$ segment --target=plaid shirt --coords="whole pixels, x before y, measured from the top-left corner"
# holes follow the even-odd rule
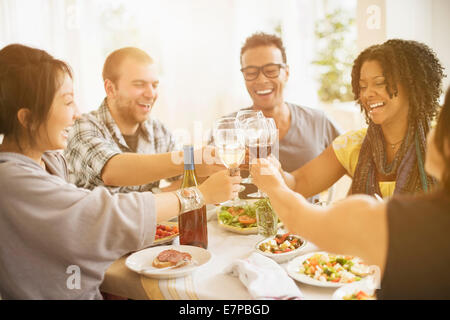
[[[83,115],[79,120],[78,118],[69,134],[68,144],[64,154],[67,160],[70,181],[80,187],[92,189],[98,186],[105,186],[101,177],[101,173],[104,166],[109,159],[115,155],[126,152],[133,152],[129,147],[108,109],[106,99],[104,99],[99,109]],[[137,153],[146,154],[153,154],[170,152],[175,150],[175,141],[172,135],[164,125],[159,120],[149,119],[140,125],[137,148]],[[117,187],[106,186],[111,193],[139,191],[151,191],[153,187],[159,187],[159,181],[139,186]],[[177,180],[179,177],[175,177],[167,180]]]

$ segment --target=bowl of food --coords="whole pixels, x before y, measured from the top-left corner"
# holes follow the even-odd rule
[[[302,250],[306,245],[307,242],[299,236],[288,233],[278,234],[272,237],[267,238],[257,243],[254,249],[259,253],[273,259],[274,260],[279,263],[283,263],[288,261],[301,254]]]

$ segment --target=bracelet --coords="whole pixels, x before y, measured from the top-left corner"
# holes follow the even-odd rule
[[[200,190],[196,187],[191,187],[187,188],[181,189],[174,191],[180,202],[180,214],[197,209],[202,208],[205,204],[204,198]]]

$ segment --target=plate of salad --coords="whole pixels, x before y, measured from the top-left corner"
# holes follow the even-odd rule
[[[325,252],[313,252],[296,258],[290,261],[287,266],[287,272],[292,278],[300,282],[311,285],[323,287],[340,287],[347,284],[357,282],[374,273],[374,266],[369,266],[363,262],[360,258],[351,256],[336,255]]]
[[[223,228],[232,232],[243,234],[257,234],[258,232],[256,216],[256,208],[259,206],[267,206],[268,199],[261,199],[259,200],[251,200],[247,201],[245,205],[239,206],[219,206],[217,209],[217,215],[219,226]],[[277,226],[281,226],[280,222]]]

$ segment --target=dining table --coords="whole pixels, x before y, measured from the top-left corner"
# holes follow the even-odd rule
[[[100,290],[104,293],[134,300],[251,300],[252,297],[246,287],[237,276],[232,275],[227,269],[236,259],[246,259],[255,249],[257,243],[265,238],[260,234],[243,234],[229,231],[218,222],[216,212],[217,206],[208,206],[208,245],[207,250],[211,253],[211,258],[207,263],[200,266],[191,273],[177,278],[169,279],[158,279],[149,277],[133,271],[127,267],[125,262],[130,253],[113,262],[107,270]],[[330,300],[337,288],[323,287],[306,284],[293,280],[300,290],[305,300]],[[321,250],[312,243],[307,241],[306,245],[301,250],[300,255]],[[175,237],[169,245],[179,245],[179,238]],[[288,262],[279,264],[286,271]]]

